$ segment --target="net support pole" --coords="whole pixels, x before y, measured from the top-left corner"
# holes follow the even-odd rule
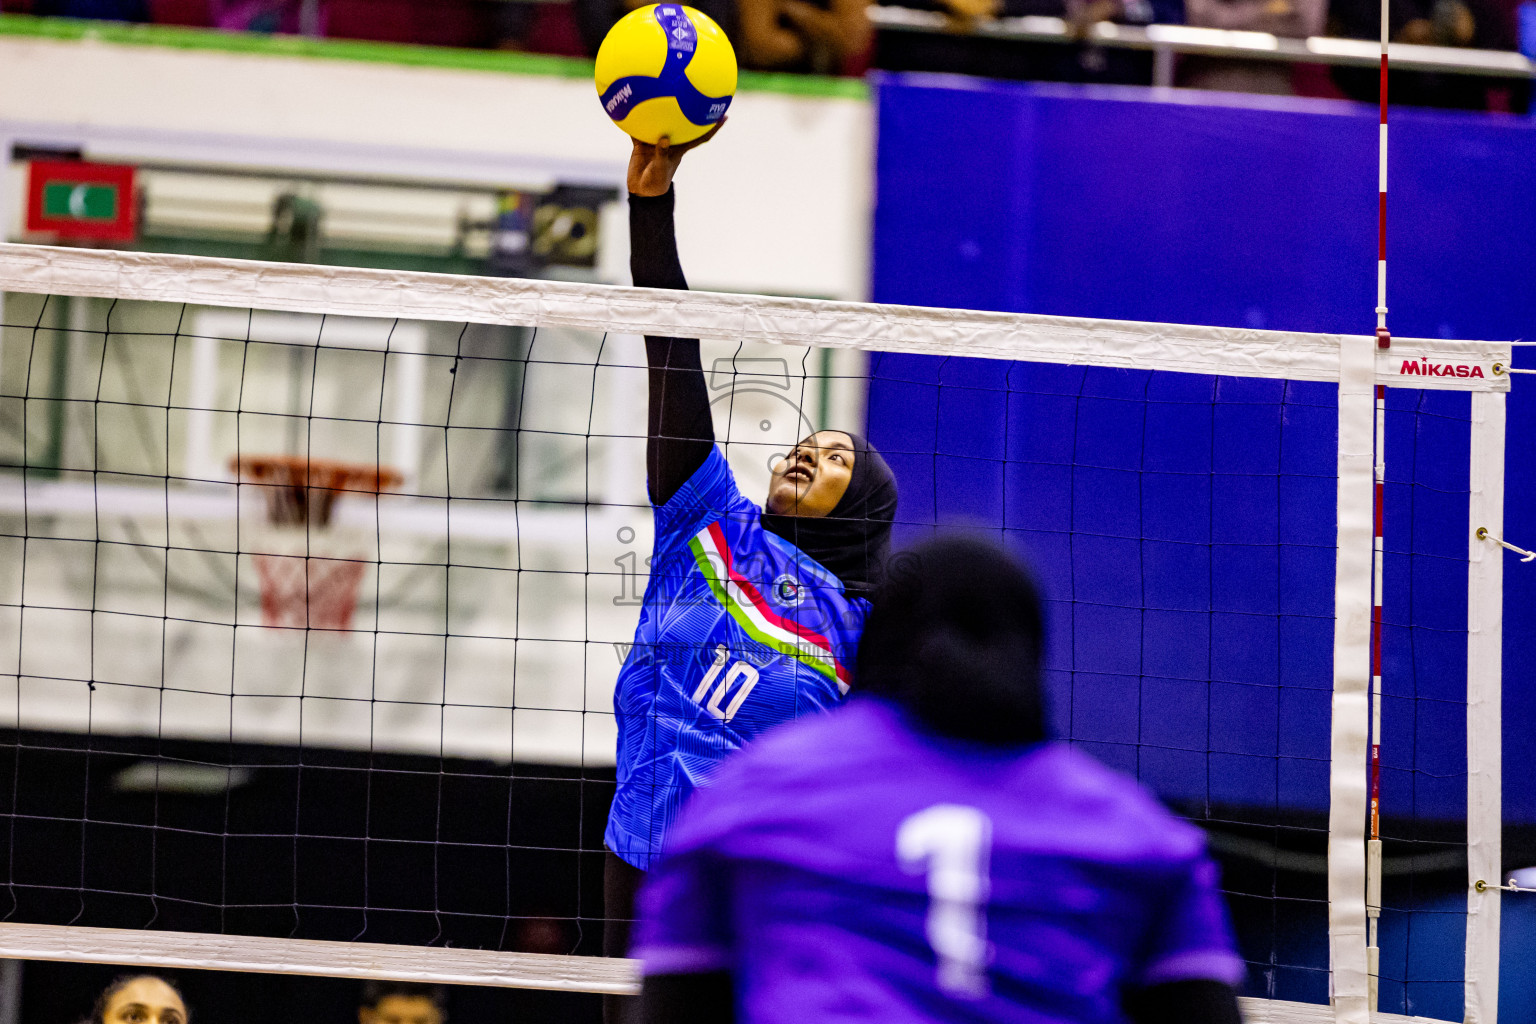
[[[1506,405],[1504,393],[1474,393],[1471,397],[1468,600],[1467,754],[1468,772],[1467,836],[1469,880],[1465,954],[1465,1024],[1496,1024],[1498,1006],[1501,890],[1492,887],[1502,882],[1502,588],[1504,549],[1478,536],[1479,527],[1498,537],[1502,531]]]
[[[1344,337],[1339,347],[1337,533],[1334,656],[1331,735],[1328,870],[1331,999],[1338,1024],[1368,1024],[1370,1018],[1366,896],[1367,759],[1370,721],[1369,697],[1373,611],[1375,375],[1376,346],[1373,338]]]
[[[1391,341],[1386,320],[1388,310],[1386,300],[1386,224],[1388,133],[1388,91],[1390,8],[1389,0],[1381,0],[1379,95],[1379,139],[1378,162],[1379,192],[1376,325],[1378,348],[1389,349]]]
[[[1372,1013],[1378,1008],[1380,956],[1378,932],[1381,911],[1382,845],[1380,834],[1380,757],[1382,685],[1382,610],[1384,547],[1385,417],[1385,386],[1375,386],[1376,419],[1374,441],[1374,563],[1369,740],[1369,830],[1366,845],[1366,875],[1367,951],[1369,982],[1368,1002]],[[1392,346],[1387,321],[1386,263],[1388,132],[1388,90],[1390,7],[1388,0],[1380,0],[1380,54],[1378,174],[1379,182],[1376,326],[1377,347],[1384,351]]]
[[[1385,469],[1385,386],[1377,384],[1374,389],[1373,496],[1373,553],[1370,714],[1369,729],[1369,827],[1366,848],[1366,892],[1368,973],[1370,978],[1369,1003],[1373,1011],[1379,1007],[1380,954],[1378,937],[1382,900],[1382,843],[1380,835],[1381,775],[1382,662],[1383,620]]]

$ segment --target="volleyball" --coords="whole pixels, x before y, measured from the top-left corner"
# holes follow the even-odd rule
[[[700,138],[725,115],[737,85],[737,64],[732,44],[716,22],[698,10],[677,4],[655,4],[630,12],[610,29],[596,55],[595,85],[605,112],[621,129],[640,141],[655,144],[664,136],[676,145]]]

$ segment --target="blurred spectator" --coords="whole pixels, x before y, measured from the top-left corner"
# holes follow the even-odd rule
[[[32,0],[31,13],[38,15],[88,19],[139,22],[148,21],[149,15],[146,0]]]
[[[478,3],[473,0],[326,0],[327,35],[342,38],[442,46],[485,48],[495,43],[492,32],[492,9],[502,7],[501,3]]]
[[[324,4],[318,0],[219,0],[207,0],[213,26],[227,30],[272,33],[319,35],[324,33]]]
[[[447,1019],[445,1008],[445,993],[442,987],[418,983],[373,981],[365,984],[358,1012],[359,1024],[443,1024]]]
[[[130,975],[117,978],[99,995],[86,1024],[189,1024],[190,1016],[179,990],[169,981],[154,975]]]
[[[212,25],[211,0],[148,0],[149,16],[151,21],[157,24],[197,27],[208,27]]]
[[[1264,32],[1278,36],[1302,38],[1320,34],[1324,26],[1327,0],[1185,0],[1186,23],[1193,26],[1230,30]],[[1292,67],[1290,63],[1191,56],[1180,62],[1180,84],[1194,88],[1253,93],[1292,94]]]
[[[1085,42],[1076,46],[998,39],[961,32],[935,33],[884,31],[877,36],[874,65],[886,70],[948,72],[995,78],[1126,84],[1150,84],[1153,77],[1151,53],[1107,48]],[[1066,20],[1070,32],[1080,40],[1088,36],[1094,22],[1109,21],[1128,24],[1183,23],[1183,0],[883,0],[893,5],[942,10],[961,29],[977,17],[1047,16]]]
[[[1065,12],[1069,32],[1083,43],[1076,56],[1081,77],[1067,80],[1096,81],[1133,84],[1149,84],[1151,80],[1151,58],[1149,54],[1120,50],[1112,51],[1089,42],[1092,26],[1100,21],[1134,25],[1183,23],[1184,18],[1183,2],[1164,0],[1065,0]]]
[[[1516,50],[1515,5],[1511,0],[1391,0],[1389,23],[1392,41],[1424,45],[1504,50]],[[1529,81],[1480,77],[1460,74],[1392,71],[1389,83],[1389,99],[1395,104],[1480,110],[1498,107],[1523,111],[1529,106]],[[1328,33],[1349,38],[1378,39],[1380,32],[1380,0],[1332,0],[1328,15]],[[1334,81],[1348,97],[1371,103],[1379,102],[1379,74],[1375,69],[1338,67],[1333,70]]]
[[[555,55],[583,57],[590,55],[579,29],[573,2],[528,2],[514,1],[495,3],[494,32],[497,48],[522,50]]]
[[[867,0],[822,0],[821,4],[800,0],[735,0],[739,37],[750,67],[768,70],[799,70],[827,74],[861,71],[872,39],[872,29],[866,14]]]
[[[730,37],[742,67],[758,70],[805,71],[824,74],[859,73],[864,69],[873,31],[865,13],[868,0],[700,0],[689,4],[714,19]],[[649,0],[575,0],[577,20],[589,53],[594,55],[608,29],[625,14]]]

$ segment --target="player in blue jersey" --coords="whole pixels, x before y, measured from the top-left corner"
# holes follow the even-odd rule
[[[1056,1024],[1238,1024],[1235,988],[1244,974],[1201,831],[1169,813],[1140,784],[1045,736],[1040,680],[1043,629],[1040,599],[1027,574],[991,545],[951,538],[902,554],[877,592],[856,657],[855,697],[834,713],[780,728],[735,757],[685,809],[642,893],[635,955],[643,960],[642,1019],[648,1024],[925,1024],[939,1021]]]
[[[635,888],[663,846],[673,818],[689,793],[708,782],[721,760],[768,727],[839,704],[848,690],[851,659],[887,550],[896,501],[895,479],[879,453],[854,432],[823,430],[805,439],[775,465],[763,508],[742,494],[714,439],[709,398],[697,340],[646,337],[649,372],[648,486],[656,523],[651,571],[633,646],[616,683],[617,785],[606,829],[605,954],[625,956]],[[636,286],[686,288],[673,233],[673,176],[687,147],[635,143],[629,171],[632,272]],[[610,1021],[623,1010],[611,999],[606,1007]]]

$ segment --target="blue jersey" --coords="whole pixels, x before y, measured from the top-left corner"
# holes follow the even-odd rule
[[[848,689],[848,670],[869,605],[844,593],[842,583],[820,563],[760,525],[761,509],[741,494],[722,454],[715,447],[703,464],[666,504],[655,508],[655,542],[650,576],[633,645],[616,681],[615,704],[618,731],[617,785],[605,835],[607,847],[631,865],[647,870],[683,800],[697,787],[706,784],[721,760],[770,726],[838,704]]]
[[[934,737],[912,727],[903,711],[879,697],[857,697],[835,713],[780,729],[732,759],[686,809],[641,892],[636,952],[647,975],[731,970],[742,1024],[924,1024],[941,1021],[1043,1024],[1125,1024],[1120,998],[1127,990],[1184,980],[1209,979],[1236,985],[1244,975],[1202,832],[1168,812],[1135,781],[1058,742],[1009,751]]]

